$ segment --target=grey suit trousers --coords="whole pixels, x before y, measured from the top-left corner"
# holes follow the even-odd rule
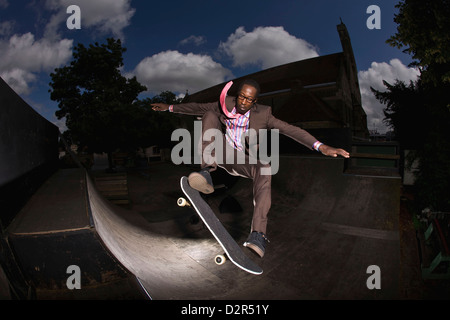
[[[253,180],[253,204],[254,208],[251,229],[251,231],[255,231],[262,232],[266,234],[267,230],[268,215],[271,205],[271,175],[266,173],[270,168],[270,164],[265,164],[258,160],[254,159],[250,160],[250,156],[235,149],[227,143],[224,133],[224,126],[215,112],[206,112],[202,118],[202,137],[208,136],[205,132],[210,129],[215,129],[221,131],[221,136],[211,136],[211,140],[201,139],[199,150],[202,156],[201,168],[210,167],[211,172],[217,169],[218,166],[224,169],[230,174],[235,176],[239,176]],[[222,150],[220,157],[217,150]],[[262,170],[264,167],[266,171]]]

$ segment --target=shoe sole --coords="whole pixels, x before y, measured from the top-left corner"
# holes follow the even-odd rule
[[[194,189],[205,194],[210,194],[214,192],[214,188],[210,185],[209,185],[204,177],[200,174],[196,172],[189,174],[188,181],[190,186]]]
[[[261,257],[259,258],[263,258],[264,254],[264,251],[256,245],[253,244],[248,242],[246,242],[243,244],[246,248],[247,247],[252,250],[257,254]]]

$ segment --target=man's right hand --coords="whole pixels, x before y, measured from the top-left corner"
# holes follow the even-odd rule
[[[152,109],[152,110],[157,111],[165,111],[169,110],[169,106],[168,104],[158,103],[153,103],[152,105],[151,103]]]

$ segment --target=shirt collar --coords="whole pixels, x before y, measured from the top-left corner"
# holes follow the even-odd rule
[[[239,116],[245,116],[243,117],[249,118],[250,113],[251,109],[250,109],[244,114]],[[236,107],[234,107],[231,113],[234,115],[238,112],[237,111]]]

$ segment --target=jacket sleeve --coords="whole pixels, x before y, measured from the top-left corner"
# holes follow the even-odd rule
[[[318,141],[316,138],[306,131],[296,126],[292,125],[273,116],[269,107],[267,122],[268,129],[278,129],[280,133],[296,141],[297,142],[302,144],[311,150],[313,150],[313,146],[316,141]]]
[[[212,111],[218,113],[219,115],[219,102],[212,102],[210,103],[186,103],[173,105],[173,111],[174,113],[178,113],[190,115],[201,116],[208,111]]]

